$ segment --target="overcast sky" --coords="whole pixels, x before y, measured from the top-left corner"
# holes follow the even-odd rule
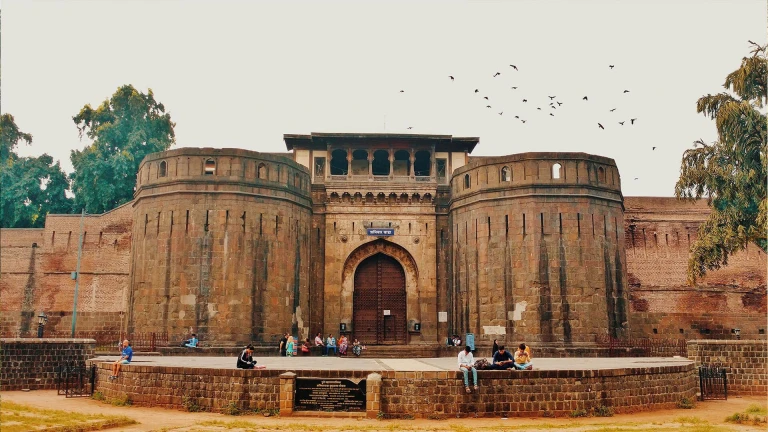
[[[35,144],[19,148],[20,155],[51,154],[70,173],[69,151],[89,144],[80,140],[72,118],[87,102],[96,107],[121,85],[130,84],[145,92],[150,87],[176,123],[177,147],[232,147],[271,152],[286,151],[282,135],[318,132],[375,132],[439,134],[480,137],[473,155],[501,155],[534,151],[576,151],[614,158],[621,173],[624,196],[673,196],[683,151],[699,138],[712,142],[716,136],[715,123],[696,113],[696,100],[704,94],[721,92],[726,75],[739,67],[741,58],[749,54],[748,40],[766,43],[766,0],[550,1],[293,2],[199,1],[53,1],[2,0],[2,112],[13,114],[21,130],[33,134]],[[551,109],[549,96],[563,104]]]

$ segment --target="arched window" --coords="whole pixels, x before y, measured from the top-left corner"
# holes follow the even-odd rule
[[[552,179],[561,179],[562,167],[559,163],[555,163],[552,167]]]
[[[470,188],[471,184],[470,176],[469,174],[465,174],[464,179],[464,188],[466,189]]]
[[[353,151],[352,170],[352,175],[368,175],[369,171],[368,163],[368,153],[366,150],[358,149]]]
[[[406,176],[410,175],[410,153],[405,150],[399,150],[394,153],[393,171],[393,175],[398,176]]]
[[[260,179],[266,180],[268,177],[268,171],[267,167],[264,163],[260,163],[257,168],[257,178]]]
[[[331,175],[348,175],[348,167],[347,154],[346,150],[341,149],[337,149],[332,152],[331,157]]]
[[[414,166],[415,176],[426,177],[431,175],[431,156],[429,151],[422,150],[415,153],[415,157]]]
[[[604,183],[605,183],[606,180],[605,171],[603,167],[599,167],[598,170],[598,181]]]
[[[376,150],[373,154],[374,157],[372,163],[372,175],[383,176],[390,174],[390,168],[389,153],[385,150]]]
[[[167,165],[166,161],[161,161],[159,165],[159,168],[158,177],[165,177],[167,174]]]
[[[214,159],[208,159],[205,161],[204,170],[204,174],[207,175],[214,175],[216,171],[216,163]]]
[[[504,166],[501,170],[501,181],[504,182],[510,182],[511,180],[511,171],[509,167],[508,166]]]

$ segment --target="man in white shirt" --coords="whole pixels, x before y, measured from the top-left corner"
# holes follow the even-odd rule
[[[471,393],[468,378],[468,371],[471,370],[473,375],[474,389],[477,391],[479,388],[477,378],[477,371],[474,365],[474,359],[471,350],[470,346],[466,346],[465,349],[458,354],[458,364],[459,368],[463,373],[465,388],[467,393]]]
[[[315,346],[320,347],[322,347],[322,355],[325,356],[327,355],[326,351],[326,347],[321,335],[321,333],[317,333],[316,337],[315,338]]]

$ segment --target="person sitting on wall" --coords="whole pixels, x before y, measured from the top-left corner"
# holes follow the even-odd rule
[[[237,363],[237,368],[244,369],[254,369],[255,365],[257,362],[253,360],[252,355],[254,348],[252,345],[248,345],[242,352],[238,358]]]
[[[338,351],[340,356],[342,355],[347,356],[348,340],[346,335],[341,335],[339,340],[339,344]]]
[[[194,348],[198,347],[199,341],[195,333],[192,333],[192,337],[189,339],[184,341],[182,344],[183,347]]]
[[[113,363],[112,374],[109,378],[112,379],[116,379],[123,364],[130,364],[133,355],[133,351],[131,345],[127,339],[123,341],[122,346],[123,348],[120,359]]]
[[[456,346],[460,346],[461,344],[461,340],[458,335],[455,334],[453,337],[453,345]]]
[[[306,338],[304,342],[302,344],[300,348],[301,355],[304,356],[309,356],[311,352],[310,349],[310,342],[309,338]]]
[[[318,347],[322,347],[322,355],[325,356],[327,355],[326,347],[325,343],[324,343],[320,332],[318,332],[315,338],[315,346]]]
[[[531,352],[530,348],[523,343],[521,343],[518,350],[515,352],[514,359],[514,365],[516,369],[523,370],[533,370],[531,359]]]
[[[468,373],[471,369],[473,375],[474,389],[477,391],[479,388],[477,378],[477,371],[474,365],[474,360],[472,352],[470,346],[466,346],[458,355],[458,364],[459,368],[463,373],[465,388],[467,393],[471,393],[468,378]]]
[[[332,334],[329,334],[327,339],[326,340],[326,351],[328,355],[330,355],[330,351],[333,350],[335,355],[338,353],[336,344],[336,340],[333,336]]]
[[[515,362],[510,352],[506,351],[505,346],[501,344],[496,352],[493,357],[493,369],[499,370],[514,369],[515,367]]]
[[[360,356],[364,347],[359,341],[356,337],[353,343],[352,350],[354,355],[358,357]]]

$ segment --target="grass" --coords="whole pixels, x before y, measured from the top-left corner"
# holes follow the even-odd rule
[[[40,430],[62,432],[85,432],[136,424],[136,421],[124,416],[112,416],[96,414],[85,414],[55,410],[41,409],[4,401],[0,405],[0,422],[3,432],[22,432]]]
[[[755,404],[751,404],[743,413],[736,413],[725,418],[725,422],[740,424],[765,425],[768,423],[767,419],[768,415],[768,407]]]

